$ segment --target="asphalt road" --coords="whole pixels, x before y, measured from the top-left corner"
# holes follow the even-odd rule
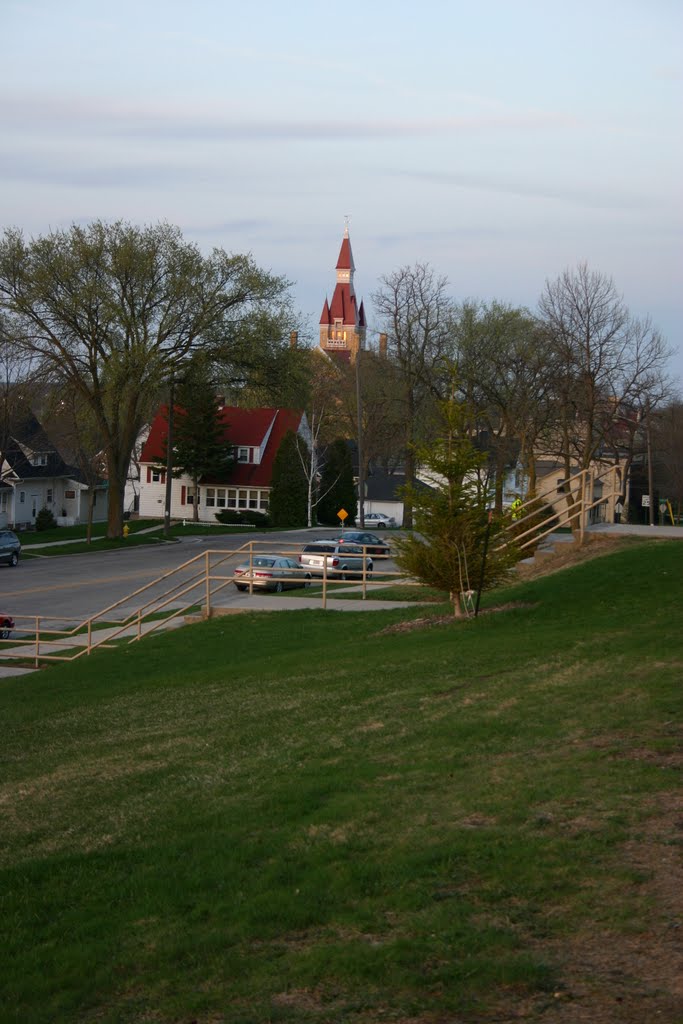
[[[249,535],[241,534],[189,537],[176,543],[141,546],[121,550],[21,559],[17,568],[0,566],[0,612],[12,615],[17,622],[17,629],[29,628],[28,616],[49,617],[56,624],[73,625],[132,595],[168,572],[209,550],[225,552],[236,551],[250,541],[258,542],[258,550],[291,553],[313,538],[334,536],[339,531],[317,528],[311,530]],[[133,597],[112,613],[112,617],[121,618],[135,609],[149,596],[167,591],[170,583],[162,583],[141,596]],[[224,605],[236,604],[240,596],[233,586],[223,588],[219,602]],[[183,571],[187,579],[201,567],[197,564]],[[189,597],[198,604],[203,596],[199,589]]]

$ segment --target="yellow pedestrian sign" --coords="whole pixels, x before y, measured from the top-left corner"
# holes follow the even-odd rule
[[[343,508],[342,507],[337,514],[339,519],[343,522],[345,521],[348,516],[348,512]]]

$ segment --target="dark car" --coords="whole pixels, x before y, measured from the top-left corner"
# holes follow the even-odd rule
[[[3,528],[0,532],[0,561],[4,561],[11,566],[16,566],[19,560],[19,556],[21,551],[21,544],[18,537],[13,531]]]
[[[337,539],[340,544],[351,543],[355,545],[362,545],[368,554],[389,556],[391,552],[390,545],[375,534],[369,532],[358,530],[347,530]]]
[[[10,616],[0,613],[0,639],[5,640],[9,639],[11,632],[15,627],[15,622]]]

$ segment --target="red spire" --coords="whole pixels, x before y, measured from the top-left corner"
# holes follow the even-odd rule
[[[321,316],[319,323],[321,324],[330,325],[332,321],[331,319],[330,310],[327,298],[326,297],[324,304]]]

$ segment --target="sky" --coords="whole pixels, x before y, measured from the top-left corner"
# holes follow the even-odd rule
[[[447,278],[453,299],[492,299],[534,309],[547,280],[582,262],[611,278],[634,316],[650,316],[673,350],[671,371],[683,380],[683,157],[683,3],[679,0],[431,0],[348,0],[336,3],[215,0],[0,0],[3,52],[0,68],[0,227],[19,226],[28,237],[95,219],[174,223],[205,252],[216,246],[253,256],[257,264],[289,279],[310,340],[315,342],[322,304],[334,289],[336,260],[348,215],[359,297],[364,297],[370,330],[376,329],[371,297],[384,275],[422,261]]]

